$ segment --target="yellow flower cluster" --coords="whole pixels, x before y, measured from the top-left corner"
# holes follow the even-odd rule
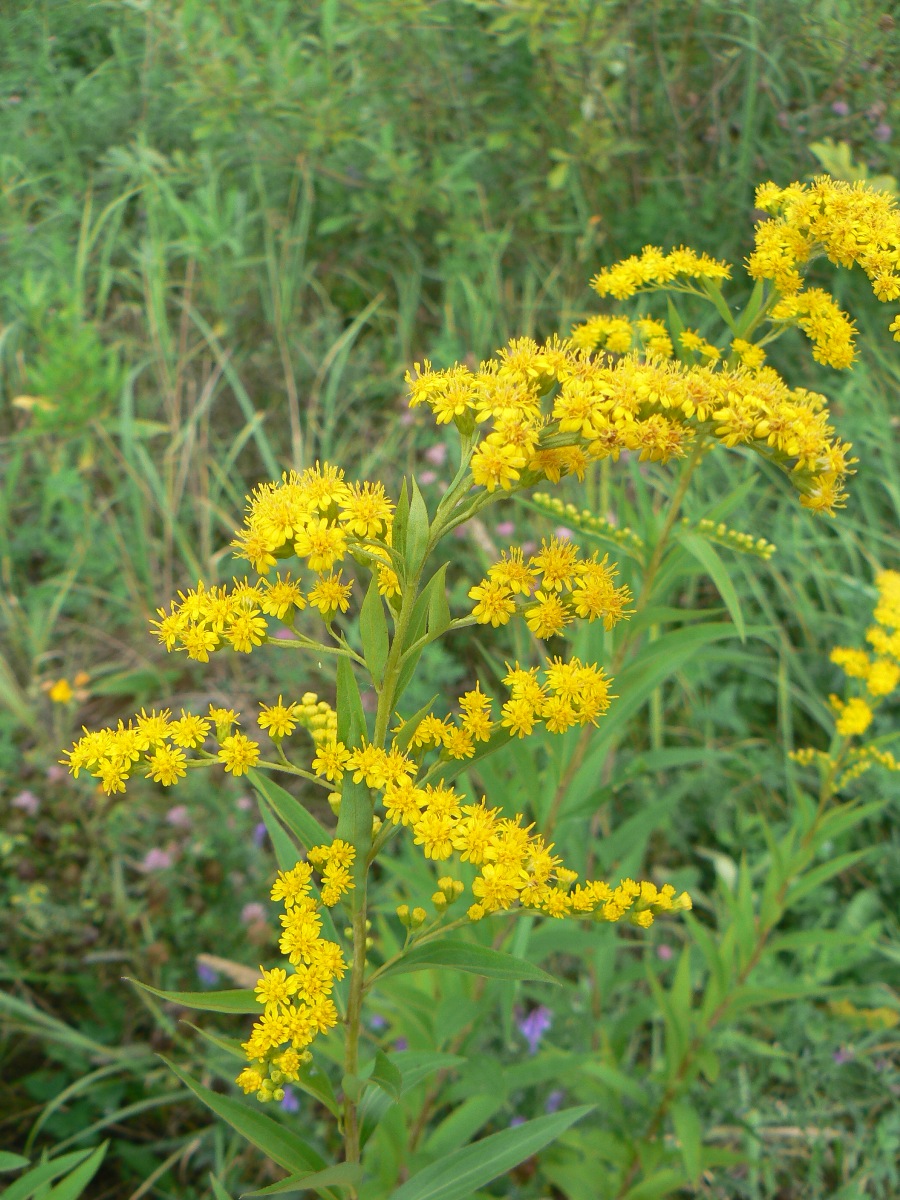
[[[847,999],[829,1001],[828,1006],[832,1014],[845,1019],[852,1024],[860,1028],[872,1030],[882,1030],[896,1028],[900,1023],[900,1012],[893,1008],[886,1006],[881,1006],[869,1008],[860,1008]]]
[[[766,357],[765,351],[758,345],[736,336],[731,342],[731,350],[744,366],[752,370],[758,369],[764,364]]]
[[[658,247],[648,245],[643,248],[640,255],[631,256],[598,273],[591,281],[591,287],[601,296],[610,296],[619,300],[626,299],[645,289],[667,287],[684,290],[689,285],[688,281],[708,279],[715,281],[729,279],[732,273],[728,264],[682,246],[666,254]]]
[[[144,710],[126,725],[120,720],[116,728],[106,728],[91,732],[85,729],[83,737],[77,740],[63,761],[75,778],[83,768],[99,781],[106,794],[124,792],[127,780],[138,763],[145,767],[145,776],[165,786],[170,786],[186,775],[187,768],[220,762],[229,773],[239,776],[259,760],[259,745],[231,727],[237,720],[237,713],[210,705],[208,718],[181,711],[181,717],[172,720],[169,709],[148,714]],[[220,748],[215,757],[201,750],[213,724]],[[188,761],[185,750],[194,750],[201,754],[200,758]]]
[[[770,279],[783,297],[797,299],[799,307],[792,311],[786,308],[781,319],[798,316],[798,322],[815,342],[817,359],[837,367],[849,366],[853,360],[853,327],[848,317],[840,311],[828,295],[813,289],[803,293],[800,268],[822,253],[834,264],[850,268],[857,263],[868,276],[877,299],[889,303],[900,299],[900,215],[893,195],[862,182],[852,184],[820,175],[811,184],[793,183],[784,189],[769,181],[756,190],[755,206],[774,216],[756,227],[755,248],[748,261],[749,272],[756,279]],[[890,325],[896,339],[900,340],[900,318]]]
[[[672,358],[675,353],[667,325],[662,321],[645,316],[630,320],[626,317],[600,314],[573,328],[571,334],[571,342],[577,349],[592,352],[599,350],[622,354],[640,347],[648,357]]]
[[[850,466],[849,447],[834,438],[824,396],[801,389],[790,389],[773,368],[684,363],[630,354],[615,361],[554,339],[541,347],[529,339],[519,339],[474,373],[460,365],[441,372],[418,368],[415,377],[407,373],[411,405],[428,402],[438,421],[453,419],[463,432],[490,423],[470,459],[473,481],[490,492],[530,486],[546,478],[556,483],[563,474],[582,476],[586,464],[629,451],[644,459],[664,462],[683,455],[697,434],[715,439],[727,447],[746,446],[789,471],[804,506],[829,513],[843,501],[842,484]],[[558,385],[545,413],[541,401],[554,385]]]
[[[888,570],[879,573],[875,580],[878,597],[874,612],[875,624],[868,629],[865,637],[875,651],[874,655],[859,647],[835,647],[829,658],[843,670],[848,679],[858,681],[865,693],[844,699],[834,694],[828,697],[836,718],[834,727],[841,737],[849,739],[861,737],[872,725],[878,707],[900,687],[900,571]],[[843,787],[876,764],[893,771],[900,770],[900,765],[890,751],[872,744],[846,747],[840,757],[841,774],[837,781],[838,788]],[[836,766],[839,760],[823,752],[806,749],[793,753],[794,760],[806,765],[817,759],[827,768]]]
[[[276,564],[277,559],[294,555],[304,560],[311,571],[318,573],[329,571],[344,558],[351,544],[384,541],[391,526],[394,504],[386,497],[382,483],[347,484],[341,469],[326,463],[322,468],[318,463],[301,474],[293,471],[283,476],[281,483],[268,483],[258,486],[251,495],[244,526],[233,543],[239,557],[247,558],[258,573],[263,573]]]
[[[430,714],[420,719],[412,735],[408,754],[395,743],[389,750],[366,742],[352,750],[336,739],[320,741],[312,766],[317,775],[339,784],[345,773],[379,793],[387,821],[396,826],[407,826],[429,860],[445,861],[454,854],[483,868],[471,887],[476,902],[468,910],[471,919],[518,905],[534,908],[554,916],[595,914],[598,920],[617,920],[626,914],[639,925],[650,925],[655,913],[689,907],[687,895],[674,899],[674,889],[626,881],[614,889],[603,883],[590,883],[572,890],[578,876],[565,868],[541,839],[522,826],[522,817],[504,818],[485,804],[469,805],[445,782],[417,784],[425,755],[436,750],[441,761],[472,757],[477,742],[486,742],[499,727],[511,736],[527,737],[541,721],[551,733],[561,733],[572,726],[594,723],[609,708],[610,681],[598,667],[554,658],[547,664],[542,682],[537,668],[510,667],[504,681],[511,691],[498,724],[491,719],[492,700],[477,687],[461,696],[457,721]],[[450,880],[439,909],[456,900],[463,890]]]
[[[770,311],[771,321],[795,324],[813,341],[813,359],[836,369],[844,369],[852,366],[855,358],[855,326],[847,314],[840,309],[830,294],[819,288],[811,288],[782,298]]]
[[[606,713],[613,697],[610,692],[611,679],[595,665],[585,665],[575,656],[567,662],[554,657],[544,669],[544,682],[539,681],[537,668],[525,669],[516,663],[502,680],[510,688],[510,699],[503,705],[501,725],[509,730],[510,735],[521,738],[530,735],[536,723],[543,723],[550,733],[562,734],[575,725],[596,724],[598,718]]]
[[[307,1048],[317,1035],[326,1032],[338,1023],[338,1014],[331,996],[335,980],[343,978],[346,968],[341,947],[321,937],[322,920],[318,910],[321,902],[312,895],[312,866],[300,861],[291,870],[279,873],[271,891],[271,900],[282,903],[280,948],[291,968],[263,969],[255,990],[258,1001],[265,1009],[242,1048],[251,1064],[235,1080],[246,1094],[255,1093],[259,1101],[281,1100],[284,1095],[283,1084],[297,1081],[302,1065],[312,1059]],[[313,847],[308,860],[322,870],[321,903],[328,904],[349,887],[349,870],[355,851],[337,839],[329,846]]]
[[[261,577],[253,584],[246,577],[229,585],[206,587],[202,582],[172,603],[168,612],[158,609],[158,620],[151,623],[166,650],[181,649],[191,658],[206,663],[211,653],[228,645],[244,654],[269,640],[269,617],[293,627],[295,613],[311,605],[328,622],[349,608],[352,583],[343,581],[343,568],[334,569],[351,551],[371,562],[377,571],[380,593],[390,597],[399,593],[399,581],[390,564],[389,548],[394,507],[380,483],[347,484],[339,467],[317,464],[300,474],[293,472],[283,475],[281,482],[259,485],[250,496],[246,521],[232,544],[238,556],[248,559]],[[308,591],[288,572],[269,580],[267,573],[281,559],[296,555],[316,577]]]
[[[600,618],[608,630],[629,613],[627,606],[632,598],[628,587],[615,587],[616,568],[608,563],[608,556],[599,561],[596,552],[589,560],[579,557],[578,546],[570,541],[554,537],[548,542],[544,538],[540,551],[525,561],[522,550],[513,546],[489,569],[487,577],[468,591],[469,598],[477,601],[472,611],[477,622],[496,627],[507,624],[517,609],[516,595],[523,597],[522,607],[528,626],[536,636],[542,639],[561,634],[576,617],[585,618],[590,622]]]
[[[285,614],[292,608],[304,608],[306,603],[299,585],[288,576],[284,582],[279,578],[273,586],[262,580],[254,585],[247,580],[235,581],[231,590],[227,585],[207,587],[200,581],[195,589],[179,594],[179,602],[173,601],[167,614],[163,608],[158,610],[159,620],[151,622],[161,643],[170,651],[176,647],[187,652],[189,658],[208,663],[210,653],[229,644],[236,652],[247,653],[267,640],[268,626],[264,613],[272,615]]]
[[[684,329],[679,336],[679,342],[684,351],[698,356],[711,362],[717,362],[721,356],[720,350],[701,337],[695,330]]]

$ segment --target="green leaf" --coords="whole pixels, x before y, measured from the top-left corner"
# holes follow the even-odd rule
[[[679,1142],[686,1174],[693,1185],[698,1182],[701,1170],[702,1122],[699,1114],[686,1098],[673,1103],[671,1110],[672,1119]]]
[[[711,543],[694,531],[680,530],[676,535],[677,539],[682,545],[701,565],[711,578],[728,610],[737,631],[742,641],[746,641],[746,628],[738,594],[721,557]]]
[[[429,602],[426,620],[426,629],[430,640],[435,640],[450,626],[452,618],[446,592],[446,586],[436,586],[432,591]]]
[[[366,720],[357,683],[351,662],[344,656],[339,656],[337,667],[337,691],[336,700],[338,725],[337,730],[338,739],[351,749],[359,747],[367,732]]]
[[[628,1190],[622,1200],[661,1200],[676,1190],[684,1186],[685,1180],[683,1172],[668,1168],[664,1168],[644,1179]]]
[[[344,1162],[314,1173],[296,1174],[257,1191],[241,1193],[247,1197],[261,1197],[274,1195],[295,1194],[324,1187],[336,1186],[356,1189],[362,1178],[361,1167],[357,1164]]]
[[[763,279],[758,279],[755,284],[749,300],[737,322],[734,333],[736,337],[743,338],[745,332],[754,321],[760,310],[763,299],[765,285]]]
[[[20,1155],[4,1151],[0,1151],[0,1172],[4,1172],[17,1171],[29,1165],[30,1161],[29,1159]]]
[[[298,852],[296,846],[274,814],[271,808],[261,795],[257,797],[261,816],[272,843],[279,869],[283,871],[289,871],[298,863]]]
[[[262,1009],[252,989],[237,989],[214,992],[184,992],[160,990],[134,979],[124,978],[142,990],[182,1007],[204,1011],[237,1014],[252,1014],[261,1015]]]
[[[437,939],[413,947],[379,976],[379,978],[432,968],[449,967],[469,973],[507,980],[529,980],[557,985],[559,981],[540,968],[517,957],[476,944],[452,939]]]
[[[426,504],[414,477],[411,476],[411,494],[407,534],[406,559],[409,576],[414,576],[422,566],[430,532],[430,523]]]
[[[209,1178],[215,1200],[232,1200],[219,1179],[210,1172]]]
[[[403,1081],[401,1073],[397,1067],[387,1056],[380,1048],[376,1053],[372,1071],[369,1078],[392,1098],[396,1101],[400,1097]]]
[[[256,791],[268,803],[279,819],[307,850],[317,845],[327,844],[331,842],[331,835],[305,807],[302,803],[263,773],[252,768],[247,771],[248,779]]]
[[[39,1164],[6,1188],[3,1193],[3,1200],[27,1200],[47,1184],[86,1160],[91,1153],[90,1148],[72,1152]]]
[[[647,1092],[645,1086],[632,1076],[610,1064],[588,1060],[577,1065],[579,1071],[599,1080],[609,1091],[625,1096],[639,1104],[647,1104]]]
[[[61,1180],[44,1196],[42,1200],[77,1200],[91,1181],[102,1163],[108,1147],[108,1141],[96,1148],[89,1158],[74,1169],[65,1179]]]
[[[788,891],[785,901],[785,909],[791,906],[836,875],[849,868],[872,852],[873,847],[867,847],[860,850],[849,852],[838,856],[805,873]]]
[[[160,1056],[174,1074],[213,1112],[280,1166],[291,1172],[304,1173],[322,1170],[326,1164],[320,1155],[295,1134],[261,1112],[230,1097],[212,1091],[193,1079],[164,1056]]]
[[[729,308],[723,297],[720,282],[710,279],[701,280],[701,285],[729,329],[734,333],[735,327],[733,317]]]
[[[409,683],[424,649],[424,644],[414,651],[410,652],[410,648],[426,634],[427,621],[432,597],[437,589],[446,590],[445,576],[448,564],[443,564],[435,573],[422,590],[413,607],[404,643],[404,654],[398,680],[395,700],[399,700]]]
[[[335,1116],[339,1118],[341,1114],[341,1108],[336,1098],[330,1078],[317,1064],[314,1062],[301,1064],[298,1080],[293,1084],[317,1100]]]
[[[181,1024],[186,1025],[205,1040],[233,1058],[245,1064],[246,1056],[239,1041],[235,1039],[226,1038],[199,1027],[187,1020],[182,1020]]]
[[[391,544],[404,559],[406,554],[409,513],[409,491],[406,480],[404,477],[395,511],[391,531]]]
[[[668,323],[676,355],[679,359],[683,353],[683,349],[680,343],[680,337],[684,330],[684,325],[677,307],[671,297],[667,297],[667,307]]]
[[[373,573],[367,592],[360,610],[359,624],[363,653],[367,667],[376,686],[381,686],[389,651],[389,634],[382,599],[378,591],[377,575]]]
[[[402,1078],[401,1095],[404,1095],[437,1070],[449,1070],[463,1065],[466,1060],[462,1057],[441,1052],[423,1051],[402,1051],[389,1055],[390,1060],[399,1070]],[[365,1145],[386,1112],[393,1106],[394,1102],[387,1093],[379,1089],[370,1089],[364,1095],[360,1110],[361,1145]]]
[[[594,1109],[594,1105],[584,1105],[538,1118],[491,1135],[475,1143],[457,1150],[422,1170],[393,1192],[390,1200],[469,1200],[475,1190],[506,1173],[526,1159],[537,1153]]]
[[[430,1156],[438,1156],[446,1154],[471,1141],[471,1139],[506,1103],[505,1095],[479,1093],[469,1097],[456,1107],[431,1133],[423,1147],[424,1153]]]

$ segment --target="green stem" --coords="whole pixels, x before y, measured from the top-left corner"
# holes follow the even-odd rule
[[[362,887],[362,896],[358,896],[353,915],[353,957],[346,1020],[345,1060],[344,1064],[345,1076],[351,1079],[356,1078],[359,1062],[359,1041],[366,960],[367,939],[366,920],[367,907],[364,881]],[[343,1109],[345,1161],[358,1164],[360,1160],[360,1135],[357,1100],[348,1095],[346,1082]],[[357,1196],[355,1190],[351,1194]]]

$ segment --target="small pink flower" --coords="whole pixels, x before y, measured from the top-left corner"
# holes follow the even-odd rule
[[[416,418],[414,412],[406,408],[399,416],[399,422],[401,426],[408,427],[413,424]]]
[[[289,628],[282,627],[275,631],[275,638],[279,640],[293,640],[294,636],[293,632]]]
[[[441,442],[431,446],[425,452],[424,456],[427,461],[435,466],[442,466],[446,460],[447,456],[447,447],[445,443]]]
[[[431,470],[426,470],[419,475],[419,482],[424,486],[428,486],[436,481],[438,477],[436,472]]]
[[[184,829],[190,828],[191,824],[191,817],[187,806],[182,804],[171,807],[166,815],[166,822],[177,828]]]
[[[53,764],[47,768],[45,773],[47,779],[51,782],[60,782],[67,778],[67,770],[61,765],[57,764]]]
[[[556,537],[562,540],[570,540],[574,535],[572,530],[564,526],[559,526],[554,531]]]
[[[882,121],[873,129],[873,137],[880,142],[888,142],[892,136],[892,129],[890,125]]]
[[[266,916],[266,912],[263,904],[256,902],[250,902],[244,905],[241,914],[241,920],[243,924],[250,925],[264,921]]]
[[[658,958],[663,961],[667,961],[671,960],[674,954],[673,948],[667,944],[663,943],[658,945],[656,951]]]
[[[498,523],[496,527],[496,534],[502,538],[508,538],[513,536],[515,532],[515,525],[513,521],[504,521]]]
[[[527,540],[522,543],[521,548],[524,556],[532,555],[537,548],[536,542],[532,540]]]
[[[844,117],[848,116],[850,111],[848,103],[842,100],[834,101],[831,106],[832,112],[839,116]]]
[[[241,796],[235,802],[238,809],[245,812],[253,809],[254,805],[252,798],[248,796]]]
[[[172,855],[167,851],[158,847],[154,847],[147,852],[141,864],[142,871],[149,872],[167,869],[172,865]]]
[[[11,799],[11,805],[26,812],[30,816],[35,816],[39,810],[40,806],[40,799],[29,790],[25,790]]]

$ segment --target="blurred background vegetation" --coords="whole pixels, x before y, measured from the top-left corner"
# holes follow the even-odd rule
[[[404,412],[402,373],[415,360],[479,360],[512,335],[563,333],[595,308],[586,281],[601,266],[648,243],[692,246],[739,263],[752,245],[753,186],[829,173],[894,188],[900,127],[900,29],[885,0],[124,0],[0,0],[0,899],[2,1062],[0,1145],[24,1154],[84,1152],[110,1141],[90,1196],[203,1198],[272,1180],[268,1167],[173,1086],[154,1051],[195,1059],[209,1048],[164,1005],[151,1005],[120,980],[124,974],[173,989],[212,986],[218,969],[199,953],[254,966],[275,944],[265,897],[275,858],[254,802],[231,780],[168,792],[150,783],[112,804],[70,780],[56,760],[82,724],[92,728],[142,706],[217,702],[252,709],[258,696],[332,688],[326,670],[297,683],[266,658],[217,660],[202,672],[158,650],[146,623],[180,588],[233,575],[228,543],[250,486],[321,458],[394,485],[405,470],[438,489],[447,448],[431,425]],[[826,695],[838,684],[828,647],[861,640],[877,567],[899,567],[898,357],[864,287],[842,274],[834,290],[861,325],[861,363],[846,377],[812,364],[800,340],[779,342],[776,366],[832,398],[835,421],[860,458],[847,511],[834,522],[811,519],[773,479],[761,478],[734,520],[779,546],[771,562],[737,563],[733,579],[749,621],[768,628],[767,642],[706,650],[628,729],[621,782],[599,789],[605,829],[642,816],[607,866],[638,871],[644,860],[710,894],[758,835],[757,814],[785,805],[784,754],[794,743],[823,745]],[[761,1028],[734,1033],[721,1074],[698,1090],[703,1127],[731,1153],[689,1186],[674,1177],[633,1196],[886,1197],[900,1193],[898,827],[884,815],[853,835],[878,851],[828,883],[797,928],[837,927],[844,940],[808,949],[806,976],[884,1018],[868,1022],[809,998],[768,1010]],[[553,1000],[549,1040],[559,1052],[632,1046],[631,1079],[600,1074],[618,1108],[603,1131],[584,1135],[583,1156],[626,1143],[653,1055],[655,1021],[644,971],[633,948],[600,1002],[589,972]],[[492,1186],[489,1195],[581,1197],[578,1170],[553,1153]],[[494,544],[550,532],[551,519],[510,505],[459,545],[476,576]],[[430,656],[421,698],[467,686],[486,653],[477,637]],[[468,1136],[540,1109],[560,1061],[510,1082],[505,1108],[487,1114]],[[703,471],[694,510],[701,516],[719,493],[757,470],[736,458]],[[514,1024],[483,1044],[510,1065],[528,1055]],[[600,515],[623,516],[615,471],[587,496]],[[652,931],[647,960],[664,976],[678,930]],[[641,773],[641,755],[664,745],[693,751]],[[407,1035],[400,1003],[381,1018],[386,1046]]]

